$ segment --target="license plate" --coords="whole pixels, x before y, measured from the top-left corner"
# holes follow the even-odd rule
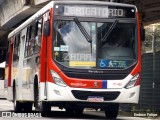
[[[87,100],[90,102],[103,102],[104,100],[104,98],[103,97],[95,96],[89,96]]]

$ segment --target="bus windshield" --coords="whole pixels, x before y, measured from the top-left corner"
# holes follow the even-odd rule
[[[137,54],[137,49],[136,51],[137,46],[136,27],[135,23],[127,23],[121,22],[116,19],[112,21],[107,22],[85,21],[79,21],[78,19],[74,19],[72,20],[55,20],[54,22],[53,39],[53,56],[54,60],[64,66],[69,68],[90,69],[124,69],[129,67],[135,63],[136,62]]]

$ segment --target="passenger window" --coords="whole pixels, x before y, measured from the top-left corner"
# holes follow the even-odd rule
[[[25,53],[25,57],[30,56],[34,54],[39,52],[40,50],[41,45],[42,33],[42,19],[40,19],[38,20],[32,24],[32,25],[27,28],[27,36],[26,40]]]
[[[30,27],[30,32],[31,30],[30,35],[28,46],[29,44],[28,49],[28,55],[31,56],[34,52],[35,36],[36,27],[35,23],[31,26]]]
[[[11,37],[8,42],[8,46],[7,44],[8,48],[7,46],[8,50],[7,48],[6,60],[6,64],[8,65],[9,64],[9,60],[10,50],[10,45]]]
[[[13,57],[13,61],[18,61],[19,60],[20,46],[20,34],[19,34],[15,36],[14,41],[14,51],[13,54],[14,52]]]
[[[26,41],[25,48],[25,56],[26,58],[29,54],[29,50],[30,44],[29,46],[30,43],[29,42],[31,30],[29,29],[31,29],[30,25],[27,29]]]
[[[42,31],[42,19],[41,19],[37,21],[37,27],[35,41],[35,53],[39,52],[41,47]]]

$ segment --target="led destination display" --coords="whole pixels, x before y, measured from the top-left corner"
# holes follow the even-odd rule
[[[119,7],[115,6],[117,7],[111,6],[97,6],[89,5],[91,6],[87,5],[88,6],[84,5],[55,5],[55,15],[66,16],[72,16],[87,17],[91,17],[108,18],[116,18],[114,17],[123,18],[134,18],[135,16],[135,10],[134,8],[126,7]]]
[[[108,17],[109,15],[112,16],[120,16],[120,17],[124,16],[124,10],[122,9],[108,9],[108,7],[103,8],[95,7],[73,7],[67,6],[65,7],[64,8],[64,15],[71,16],[83,16],[88,17],[86,16],[91,17]]]

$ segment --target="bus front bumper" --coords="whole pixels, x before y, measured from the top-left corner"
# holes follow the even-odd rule
[[[59,86],[53,83],[47,82],[46,94],[43,93],[45,92],[40,92],[41,100],[43,100],[43,98],[46,98],[46,101],[60,101],[65,102],[69,101],[78,102],[94,102],[91,100],[95,100],[95,102],[108,103],[138,103],[139,97],[140,85],[127,89],[126,88],[112,89],[87,89],[77,88],[65,87]],[[44,86],[44,83],[39,83],[42,85],[40,85],[41,87]]]

